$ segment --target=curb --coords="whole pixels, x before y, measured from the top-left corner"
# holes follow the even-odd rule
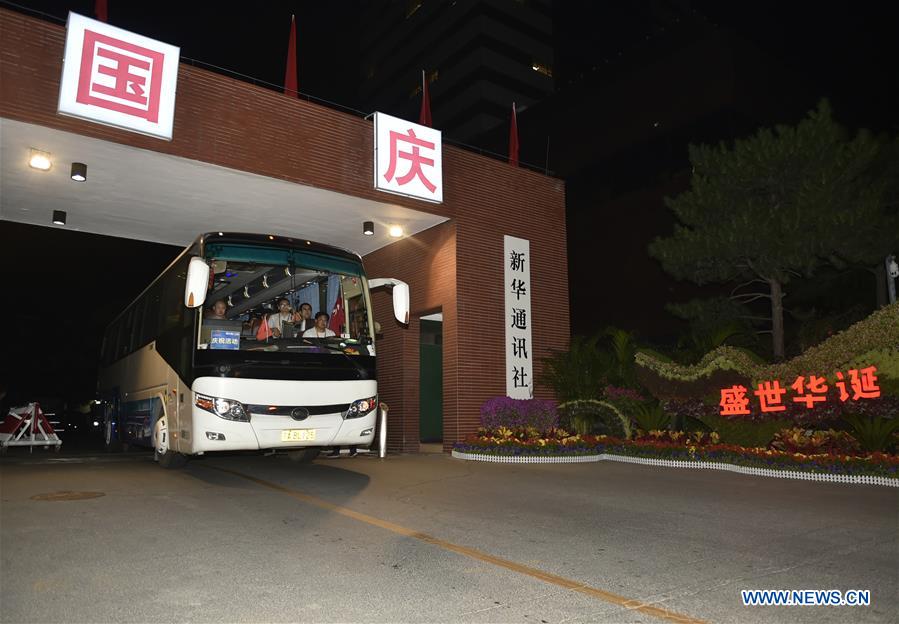
[[[474,453],[465,453],[453,450],[452,457],[463,460],[484,462],[525,464],[592,463],[602,461],[608,461],[674,468],[686,468],[720,470],[743,474],[773,478],[782,478],[811,481],[884,486],[889,487],[899,487],[899,479],[879,476],[859,475],[842,475],[823,473],[750,467],[721,462],[671,460],[635,457],[604,453],[592,455],[570,456],[509,456]]]

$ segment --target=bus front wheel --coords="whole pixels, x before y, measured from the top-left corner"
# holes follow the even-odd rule
[[[183,467],[187,463],[188,457],[172,450],[168,446],[169,438],[166,416],[162,416],[157,421],[154,431],[154,458],[163,468],[170,469],[175,469]]]
[[[308,463],[313,461],[320,453],[321,449],[316,447],[307,448],[298,450],[288,451],[288,457],[293,461],[300,463]]]

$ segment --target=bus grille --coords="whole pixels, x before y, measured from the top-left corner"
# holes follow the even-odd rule
[[[295,409],[302,408],[309,416],[316,415],[339,413],[344,413],[349,409],[350,404],[341,404],[323,405],[303,406],[290,405],[286,406],[253,404],[246,405],[247,410],[252,414],[263,415],[268,415],[291,416]]]

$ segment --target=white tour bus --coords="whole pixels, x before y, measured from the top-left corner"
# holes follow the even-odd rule
[[[378,405],[374,327],[369,288],[392,285],[394,313],[398,321],[408,324],[409,292],[407,284],[393,279],[367,280],[358,254],[308,241],[266,235],[218,233],[200,235],[107,329],[101,349],[101,368],[98,382],[107,446],[112,450],[132,444],[154,448],[157,461],[164,467],[180,467],[192,456],[212,451],[283,450],[299,462],[314,459],[322,447],[342,445],[372,446]],[[325,329],[302,330],[308,325],[293,312],[301,308],[332,314]],[[289,310],[279,302],[287,298]]]

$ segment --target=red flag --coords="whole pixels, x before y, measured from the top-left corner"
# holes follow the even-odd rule
[[[519,164],[519,144],[515,103],[513,101],[512,108],[512,112],[509,139],[509,163],[512,165],[517,167]]]
[[[432,123],[430,99],[427,78],[424,70],[422,70],[422,100],[419,120],[419,124],[429,127],[432,127]]]
[[[340,336],[342,327],[345,323],[345,316],[344,314],[342,298],[338,297],[331,315],[329,323],[329,327],[336,335]]]
[[[272,336],[272,331],[269,325],[269,320],[268,315],[263,315],[259,326],[257,330],[256,337],[257,340],[266,340]]]
[[[95,0],[95,6],[94,11],[96,19],[100,21],[107,22],[108,20],[107,0]]]
[[[288,47],[284,85],[284,94],[299,98],[298,90],[296,41],[296,29],[295,16],[292,15],[291,22],[291,26]]]

